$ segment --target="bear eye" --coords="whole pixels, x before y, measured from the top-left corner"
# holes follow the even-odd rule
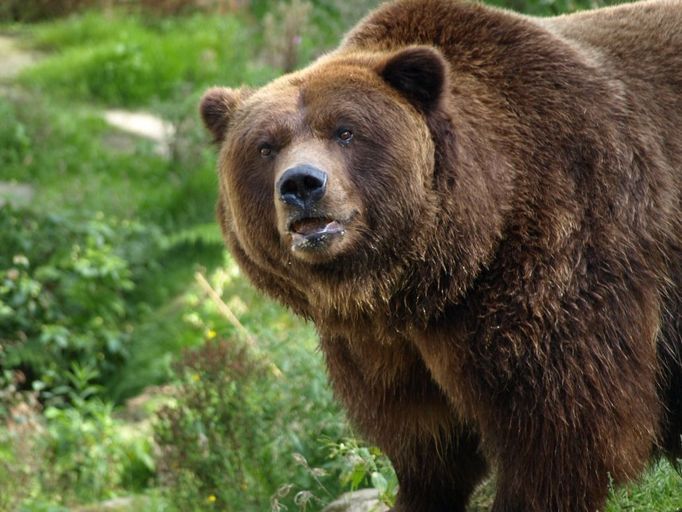
[[[338,139],[340,143],[345,144],[343,145],[349,144],[353,137],[353,135],[352,131],[346,128],[341,128],[337,133],[337,139]]]
[[[266,144],[259,146],[259,152],[261,157],[266,158],[270,157],[273,153],[273,149],[270,145]]]

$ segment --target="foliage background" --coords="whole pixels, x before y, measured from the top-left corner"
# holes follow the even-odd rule
[[[312,328],[253,291],[225,250],[212,215],[216,192],[215,154],[197,120],[196,105],[201,92],[210,85],[262,84],[283,72],[300,67],[335,45],[345,30],[378,2],[369,0],[5,0],[0,6],[0,35],[8,56],[22,54],[33,62],[20,71],[0,73],[0,463],[0,511],[123,510],[318,510],[346,489],[374,486],[390,504],[398,484],[386,458],[356,438],[330,394]],[[680,483],[668,464],[655,465],[641,483],[614,492],[607,511],[671,511],[682,507]],[[116,129],[104,120],[111,109],[145,110],[167,121],[171,128],[163,145]],[[495,4],[539,16],[601,6],[591,0],[494,0]],[[494,485],[488,482],[478,493],[471,510],[487,510]]]

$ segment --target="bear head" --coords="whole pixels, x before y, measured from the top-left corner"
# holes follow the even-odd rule
[[[220,146],[218,216],[230,249],[255,283],[308,317],[311,304],[343,312],[351,302],[373,308],[380,302],[388,303],[396,289],[409,290],[405,280],[423,284],[423,272],[434,274],[433,269],[418,270],[420,262],[435,262],[443,254],[442,273],[436,272],[437,289],[454,285],[452,265],[463,268],[463,262],[452,260],[459,250],[443,245],[464,242],[451,233],[439,232],[443,214],[443,187],[439,185],[439,159],[454,159],[452,128],[448,112],[449,64],[436,47],[414,46],[391,51],[356,51],[328,55],[302,71],[286,75],[258,90],[218,88],[209,89],[201,100],[200,111],[204,123]],[[440,143],[439,135],[449,139]],[[461,229],[469,234],[477,230]]]

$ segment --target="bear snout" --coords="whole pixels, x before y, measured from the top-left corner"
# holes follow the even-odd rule
[[[305,164],[293,166],[285,171],[277,182],[276,187],[276,191],[280,200],[289,206],[304,210],[313,209],[316,204],[323,198],[326,192],[328,177],[327,173],[311,165]]]

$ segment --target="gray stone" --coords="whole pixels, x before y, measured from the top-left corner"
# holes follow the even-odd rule
[[[74,508],[71,512],[125,512],[137,509],[138,506],[143,504],[138,502],[132,497],[120,497],[98,503]]]
[[[6,182],[0,182],[0,207],[8,203],[13,206],[18,207],[26,206],[30,204],[35,194],[34,188],[30,185],[24,183]]]
[[[385,512],[389,509],[379,499],[379,492],[375,489],[364,489],[356,491],[345,493],[336,500],[325,507],[322,512]]]
[[[4,35],[0,35],[0,61],[2,64],[0,67],[0,81],[8,80],[13,78],[21,72],[25,68],[31,65],[38,59],[35,53],[24,50],[17,44],[17,40],[13,37]]]
[[[104,118],[108,124],[122,131],[154,142],[155,144],[155,152],[161,156],[165,157],[169,157],[171,153],[171,145],[175,132],[174,126],[170,123],[148,112],[134,112],[122,110],[108,110],[104,112]]]

